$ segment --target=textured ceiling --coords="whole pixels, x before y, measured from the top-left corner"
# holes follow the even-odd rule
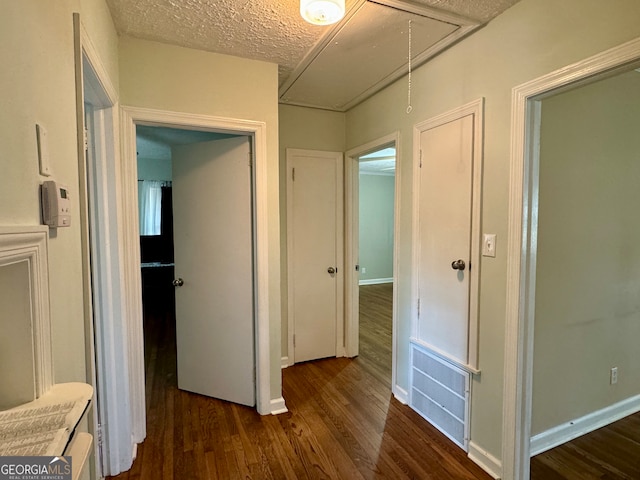
[[[270,62],[279,64],[279,85],[285,84],[293,72],[303,64],[317,45],[340,29],[342,25],[321,27],[308,24],[299,16],[299,0],[107,0],[117,30],[119,34],[214,52]],[[485,23],[519,0],[415,0],[411,2],[403,0],[392,0],[393,5],[422,6],[456,14],[480,24]],[[356,11],[366,0],[346,0],[347,12]]]

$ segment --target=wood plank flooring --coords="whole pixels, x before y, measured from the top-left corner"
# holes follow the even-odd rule
[[[640,480],[640,412],[536,456],[531,459],[531,480],[584,480],[595,479],[618,480]]]
[[[138,447],[138,455],[131,470],[112,478],[120,480],[195,479],[379,479],[490,480],[489,476],[467,458],[466,454],[410,409],[393,398],[390,391],[391,340],[391,285],[362,287],[361,354],[357,359],[336,358],[298,364],[283,370],[283,393],[289,412],[275,416],[259,416],[254,409],[178,390],[176,385],[175,322],[171,315],[152,312],[145,322],[147,390],[147,439]]]

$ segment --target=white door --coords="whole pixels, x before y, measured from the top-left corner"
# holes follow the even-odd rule
[[[177,374],[179,388],[185,390],[246,405],[255,405],[254,352],[254,297],[252,223],[252,197],[250,161],[250,139],[245,136],[176,147],[172,149],[175,276],[184,283],[176,288]]]
[[[469,364],[470,270],[479,266],[471,265],[472,251],[472,193],[474,173],[474,118],[472,114],[423,130],[420,134],[421,165],[419,169],[418,242],[418,279],[419,313],[417,328],[417,337],[423,344],[463,365]]]
[[[338,337],[342,338],[342,297],[342,237],[343,233],[342,222],[343,193],[342,186],[342,154],[335,152],[321,152],[298,150],[287,150],[288,187],[287,192],[288,216],[289,307],[290,349],[289,356],[292,363],[334,356],[338,354]]]

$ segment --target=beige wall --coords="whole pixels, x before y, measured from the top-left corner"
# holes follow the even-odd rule
[[[280,205],[281,227],[281,241],[283,246],[282,265],[282,308],[282,357],[288,357],[287,278],[287,267],[286,246],[287,242],[286,217],[286,148],[345,152],[345,114],[341,113],[303,107],[280,105],[279,110],[280,178]]]
[[[488,25],[414,72],[412,83],[413,112],[406,114],[407,83],[405,78],[347,113],[347,148],[353,148],[397,130],[401,132],[399,163],[402,173],[399,247],[399,322],[398,383],[401,388],[408,388],[409,338],[412,314],[411,301],[411,278],[412,127],[416,123],[485,96],[485,137],[483,193],[483,231],[497,234],[497,258],[483,258],[481,266],[479,337],[479,366],[482,372],[472,383],[471,441],[497,458],[501,458],[501,437],[505,314],[507,209],[508,205],[511,92],[513,87],[640,35],[640,3],[635,0],[618,0],[615,5],[597,0],[522,0]]]
[[[277,77],[277,65],[153,42],[124,37],[120,39],[120,84],[122,105],[213,116],[261,121],[266,123],[267,141],[268,226],[269,260],[269,303],[271,354],[271,395],[280,398],[281,386],[280,357],[281,322],[279,184]]]
[[[542,111],[537,269],[535,307],[534,369],[532,434],[536,434],[640,393],[640,275],[640,220],[638,216],[640,201],[640,135],[640,73],[633,71],[542,101]],[[610,367],[618,366],[619,379],[617,385],[609,385]]]
[[[50,296],[55,382],[84,381],[86,377],[79,216],[78,174],[73,27],[72,13],[79,11],[89,38],[95,38],[99,55],[105,59],[105,70],[117,86],[118,66],[113,61],[117,54],[116,34],[105,4],[100,0],[43,2],[39,0],[3,1],[0,19],[0,62],[3,66],[0,82],[2,101],[0,116],[0,225],[7,226],[40,224],[39,201],[39,184],[46,178],[39,176],[35,124],[40,123],[47,129],[51,167],[54,179],[70,187],[71,199],[72,227],[51,231],[49,243]]]
[[[394,229],[395,185],[395,175],[375,175],[359,173],[359,236],[358,263],[360,267],[359,281],[369,280],[388,279],[393,277]]]

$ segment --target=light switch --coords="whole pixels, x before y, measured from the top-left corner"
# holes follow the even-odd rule
[[[484,234],[483,237],[482,255],[488,257],[496,257],[496,234]]]
[[[40,124],[36,124],[37,142],[38,148],[39,170],[41,175],[46,176],[50,176],[51,174],[49,159],[48,145],[47,140],[47,132],[45,128]]]

